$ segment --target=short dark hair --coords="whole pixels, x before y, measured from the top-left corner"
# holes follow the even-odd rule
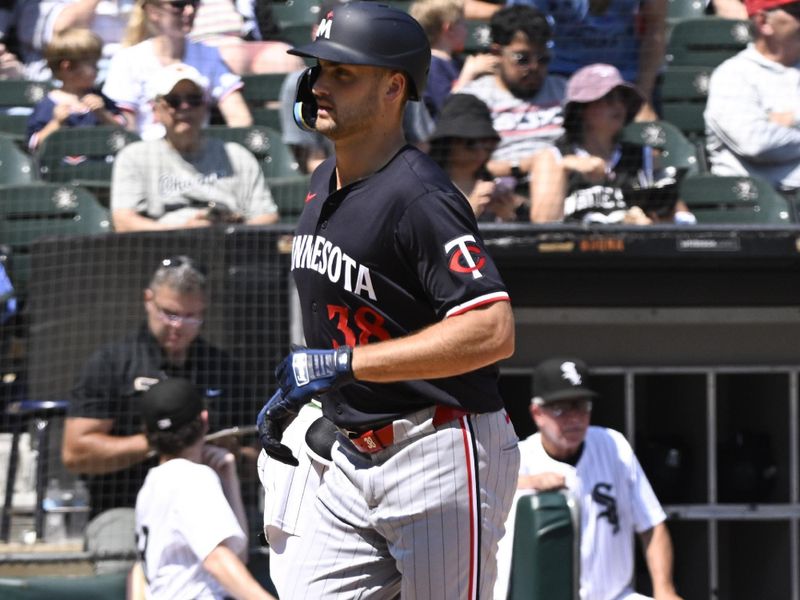
[[[160,454],[172,456],[179,454],[182,450],[195,444],[203,435],[203,424],[199,415],[197,418],[185,424],[178,427],[174,430],[162,431],[152,431],[146,430],[146,436],[150,447],[156,449]]]
[[[516,32],[521,32],[526,34],[531,44],[546,45],[552,39],[552,29],[545,15],[535,8],[523,5],[504,6],[491,17],[490,24],[491,38],[492,42],[505,47],[510,44]]]

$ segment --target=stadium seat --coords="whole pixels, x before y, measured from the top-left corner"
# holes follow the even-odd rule
[[[794,220],[793,212],[789,202],[767,182],[758,177],[736,176],[717,176],[709,174],[702,174],[685,177],[680,186],[680,196],[700,224],[788,224]]]
[[[0,107],[4,108],[17,107],[32,107],[45,97],[52,87],[49,82],[36,82],[24,80],[12,80],[0,80]]]
[[[748,21],[732,20],[713,17],[682,20],[674,24],[670,34],[666,52],[666,61],[668,66],[693,66],[714,67],[744,49],[751,39]]]
[[[23,143],[27,144],[27,133],[28,115],[18,114],[0,114],[0,134],[11,137]]]
[[[55,598],[62,600],[124,600],[127,596],[127,572],[91,576],[62,577],[0,578],[0,596],[5,600],[51,600]]]
[[[35,155],[37,160],[39,176],[43,181],[54,182],[75,183],[91,189],[100,199],[101,203],[106,205],[111,182],[114,155],[125,146],[139,140],[138,135],[118,127],[108,126],[60,129],[54,132],[43,141]]]
[[[29,247],[37,238],[55,235],[81,235],[111,231],[109,212],[98,203],[95,197],[87,190],[78,186],[43,183],[33,183],[28,185],[0,186],[0,240],[11,246],[14,256],[12,278],[20,293],[24,292],[30,272],[30,260]]]
[[[267,178],[267,183],[272,194],[273,198],[277,205],[282,222],[295,223],[303,209],[305,201],[305,197],[309,188],[310,176],[304,175],[294,175],[296,176],[278,177]]]
[[[695,146],[682,134],[680,130],[670,123],[663,121],[654,121],[652,122],[633,122],[626,126],[622,133],[622,138],[627,141],[650,146],[660,151],[658,167],[674,167],[689,174],[698,173],[701,169]]]
[[[281,131],[281,123],[279,105],[281,87],[286,77],[286,73],[267,73],[242,76],[244,87],[242,91],[244,98],[250,109],[255,124],[271,128],[277,131]],[[304,25],[307,31],[309,26]]]
[[[694,142],[700,141],[705,135],[705,125],[703,113],[706,105],[709,81],[713,68],[709,67],[668,67],[663,73],[660,90],[662,113],[662,117],[680,129],[688,138]]]
[[[580,556],[579,549],[579,520],[575,503],[562,490],[539,493],[520,497],[512,509],[516,511],[513,539],[510,582],[507,596],[508,600],[573,600],[578,597]]]
[[[34,161],[27,153],[22,150],[18,144],[13,138],[0,133],[0,185],[13,184],[23,184],[32,182],[36,179]]]
[[[489,51],[489,47],[491,43],[491,35],[489,25],[485,20],[467,20],[467,38],[465,44],[464,52],[468,54],[484,53]]]
[[[317,0],[283,0],[272,2],[272,13],[282,30],[288,24],[294,24],[303,23],[309,25],[318,23],[320,19],[319,9],[319,4]]]
[[[668,0],[667,9],[667,19],[671,22],[676,22],[680,20],[692,18],[705,18],[706,1],[700,0]]]
[[[237,142],[249,150],[259,162],[266,177],[280,177],[300,174],[299,168],[289,148],[284,144],[278,131],[264,126],[238,127],[230,127],[218,125],[206,127],[205,131],[209,135],[227,142]]]

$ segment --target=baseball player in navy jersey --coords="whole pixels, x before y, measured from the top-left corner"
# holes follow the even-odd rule
[[[401,123],[405,101],[421,99],[430,60],[430,49],[423,29],[407,13],[370,2],[341,5],[322,17],[315,42],[289,51],[318,61],[300,78],[295,114],[299,122],[332,139],[336,155],[322,163],[313,174],[293,245],[291,267],[299,296],[307,348],[295,348],[276,370],[280,388],[257,416],[261,444],[272,458],[295,464],[297,459],[279,440],[298,410],[313,398],[321,399],[323,414],[337,427],[331,465],[325,474],[309,519],[315,525],[299,538],[301,560],[292,565],[281,599],[490,599],[496,575],[495,552],[513,496],[519,460],[516,437],[498,391],[496,361],[512,355],[514,326],[508,294],[484,246],[467,200],[427,156],[404,142]]]
[[[587,369],[585,363],[575,358],[552,358],[537,365],[534,374],[534,395],[530,411],[539,431],[520,443],[521,463],[518,495],[566,487],[577,500],[580,513],[580,599],[585,600],[643,600],[647,597],[633,591],[632,584],[634,565],[634,532],[641,540],[656,600],[679,600],[672,579],[672,544],[665,522],[666,517],[631,447],[622,434],[614,430],[589,425],[592,404],[597,394],[586,385]],[[509,574],[512,537],[511,533],[502,539],[498,555],[499,575],[495,591],[495,600],[506,600]],[[513,511],[506,525],[508,532],[514,532]]]

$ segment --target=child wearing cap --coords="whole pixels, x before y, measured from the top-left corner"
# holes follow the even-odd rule
[[[248,550],[247,527],[233,455],[221,448],[203,443],[208,429],[208,414],[201,396],[191,382],[177,377],[159,382],[144,393],[140,404],[148,443],[160,456],[160,464],[149,471],[136,502],[136,536],[149,598],[167,600],[232,597],[265,600],[275,600],[255,580],[244,564]]]
[[[677,186],[674,178],[669,188],[652,189],[659,185],[653,148],[621,141],[619,137],[624,127],[633,120],[645,100],[641,92],[633,85],[625,81],[615,66],[597,63],[580,69],[568,80],[564,108],[564,135],[556,141],[555,147],[543,150],[534,157],[534,173],[530,219],[534,223],[565,221],[589,223],[619,223],[645,225],[658,221],[693,223],[694,217],[677,197]],[[652,204],[643,208],[631,201],[633,189],[648,190]]]
[[[95,90],[95,81],[98,72],[97,63],[101,56],[103,43],[99,36],[87,29],[71,29],[53,39],[44,50],[44,55],[55,78],[62,82],[61,88],[53,90],[36,105],[28,121],[28,143],[31,150],[37,148],[50,134],[63,127],[91,127],[99,125],[109,125],[124,126],[125,121],[115,103],[100,92]]]

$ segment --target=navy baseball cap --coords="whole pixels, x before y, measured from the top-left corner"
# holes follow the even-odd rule
[[[173,431],[179,427],[193,421],[205,408],[203,397],[195,386],[190,381],[180,378],[171,378],[159,382],[151,387],[142,397],[139,404],[146,428],[149,432],[166,431]]]
[[[540,403],[545,403],[583,398],[593,398],[599,395],[585,385],[589,371],[586,365],[582,360],[575,358],[552,358],[539,363],[534,370],[534,395],[533,402]]]

